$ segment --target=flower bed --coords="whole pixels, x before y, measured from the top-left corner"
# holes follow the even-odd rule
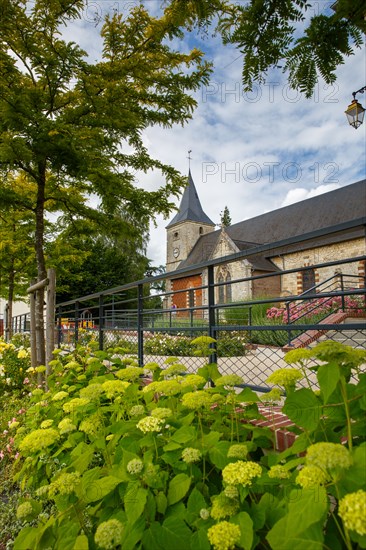
[[[154,362],[139,368],[131,358],[121,357],[120,347],[103,353],[80,347],[72,353],[56,350],[47,389],[33,388],[26,414],[22,414],[10,428],[18,457],[14,463],[15,477],[21,492],[16,515],[21,529],[14,543],[13,550],[80,549],[213,549],[217,550],[267,548],[282,550],[298,548],[299,541],[308,548],[366,548],[365,508],[366,504],[366,448],[364,427],[366,375],[363,371],[366,352],[331,342],[325,342],[310,350],[293,350],[285,356],[289,366],[272,374],[268,382],[278,386],[261,398],[248,388],[237,390],[243,380],[235,374],[221,376],[215,364],[206,364],[193,374],[185,374],[178,358],[169,358],[163,370]],[[259,410],[275,411],[278,401],[284,401],[283,411],[294,425],[288,429],[297,436],[294,444],[282,452],[277,451],[269,420],[262,417]],[[320,392],[297,387],[299,380],[307,380],[314,357]],[[213,339],[202,337],[194,340],[198,355],[209,355]],[[150,376],[150,384],[141,383],[146,374]],[[352,373],[356,383],[349,383]]]

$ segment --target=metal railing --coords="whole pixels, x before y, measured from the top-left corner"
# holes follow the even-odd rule
[[[322,234],[318,231],[304,237],[263,245],[222,258],[216,259],[191,267],[134,282],[56,305],[56,325],[58,346],[70,347],[87,344],[92,340],[99,349],[113,348],[135,357],[141,367],[152,360],[163,366],[168,356],[178,356],[189,372],[195,372],[208,359],[195,356],[190,341],[199,335],[209,335],[217,341],[211,353],[209,361],[217,361],[221,373],[237,373],[243,376],[245,384],[261,391],[269,390],[266,380],[270,373],[282,366],[286,366],[284,359],[286,351],[298,345],[308,347],[325,338],[346,342],[359,348],[366,348],[366,325],[363,316],[366,309],[365,275],[356,275],[358,267],[366,263],[366,255],[325,262],[320,262],[311,266],[320,274],[327,269],[348,271],[342,278],[338,272],[332,277],[327,276],[320,284],[299,295],[285,296],[257,297],[232,303],[219,302],[220,287],[230,285],[239,292],[275,277],[296,276],[309,267],[295,268],[233,279],[228,282],[217,281],[215,277],[218,266],[235,262],[271,252],[284,245],[288,246]],[[272,308],[286,310],[286,304],[309,304],[309,310],[320,301],[326,302],[338,300],[340,306],[338,311],[344,313],[342,321],[327,322],[327,317],[314,320],[313,311],[290,323],[282,318],[270,319],[267,312]],[[170,281],[202,273],[202,284],[193,288],[173,288]],[[151,289],[158,283],[166,280],[169,290],[158,292]],[[346,302],[350,297],[359,307],[353,311],[346,311]],[[172,309],[171,304],[178,301],[179,295],[184,297],[186,306]],[[336,290],[326,285],[337,276],[342,281]],[[189,291],[193,291],[194,303],[189,303]],[[340,226],[340,230],[352,227],[352,223]],[[351,286],[345,284],[346,278],[353,281]]]

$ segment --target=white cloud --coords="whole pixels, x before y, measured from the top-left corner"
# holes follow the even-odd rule
[[[306,99],[299,93],[288,88],[287,82],[281,72],[270,71],[266,85],[256,86],[252,93],[244,93],[241,81],[242,60],[238,50],[222,45],[219,36],[205,40],[198,39],[198,46],[208,52],[207,58],[214,61],[215,68],[209,86],[203,86],[195,95],[198,105],[191,121],[183,127],[178,126],[171,129],[149,128],[144,134],[144,142],[152,156],[172,165],[184,174],[188,172],[187,150],[192,149],[191,170],[204,211],[214,222],[219,222],[221,210],[227,205],[234,223],[365,178],[365,137],[366,123],[356,131],[347,124],[344,112],[352,98],[352,92],[366,83],[365,53],[363,49],[358,50],[337,70],[337,82],[329,87],[320,81],[312,98]],[[76,41],[89,53],[89,62],[100,58],[101,41],[98,35],[102,26],[93,21],[93,10],[122,9],[139,4],[138,0],[127,0],[111,3],[98,1],[89,3],[89,8],[82,20],[66,31],[65,35],[68,39]],[[152,224],[148,255],[155,265],[165,264],[165,228],[168,222],[159,215],[156,229]],[[138,185],[154,191],[164,183],[158,172],[138,175]],[[193,43],[193,33],[188,39],[173,44],[186,49]],[[158,0],[151,0],[146,4],[157,13],[161,4]],[[363,95],[358,99],[365,104]]]
[[[330,184],[326,185],[321,185],[318,187],[310,189],[301,188],[297,188],[289,190],[286,196],[281,205],[282,206],[287,206],[291,204],[311,198],[336,189],[340,187],[338,184]]]

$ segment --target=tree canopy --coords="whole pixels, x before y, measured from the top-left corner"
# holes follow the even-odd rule
[[[264,83],[271,69],[277,69],[286,74],[290,87],[300,90],[307,97],[311,96],[320,75],[328,85],[336,81],[336,70],[353,52],[355,47],[361,47],[363,40],[362,34],[366,32],[366,10],[364,0],[338,0],[333,3],[303,0],[244,0],[240,2],[196,0],[172,0],[168,12],[174,14],[176,23],[185,18],[186,24],[213,25],[221,33],[225,44],[232,44],[237,47],[243,60],[243,69],[242,74],[244,89],[248,91],[252,89],[255,83]]]
[[[0,44],[0,172],[5,179],[12,173],[25,175],[34,189],[33,201],[5,185],[0,185],[0,200],[5,204],[32,209],[35,220],[35,248],[39,281],[46,278],[45,239],[45,213],[60,212],[70,221],[88,219],[114,234],[124,235],[126,239],[137,237],[141,224],[146,224],[157,213],[169,214],[172,194],[177,194],[185,180],[174,168],[151,157],[143,142],[143,131],[152,124],[167,127],[189,121],[196,103],[190,94],[208,80],[210,66],[202,60],[202,53],[195,49],[187,53],[180,53],[168,45],[168,40],[181,32],[166,19],[154,19],[141,5],[132,9],[126,18],[116,13],[106,18],[100,34],[103,42],[100,61],[90,62],[77,43],[64,40],[62,30],[79,20],[87,2],[82,0],[39,0],[29,3],[24,0],[0,0],[1,23]],[[146,172],[157,168],[162,174],[162,185],[158,190],[149,192],[134,184],[135,170]],[[43,296],[39,291],[37,311],[38,325],[43,333]],[[141,222],[136,226],[133,222],[137,219]],[[121,208],[126,215],[120,216]]]

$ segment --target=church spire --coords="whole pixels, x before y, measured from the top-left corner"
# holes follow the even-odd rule
[[[178,212],[170,222],[167,227],[168,228],[178,223],[185,221],[193,221],[199,223],[208,224],[213,226],[215,225],[205,213],[202,208],[191,173],[189,168],[188,179],[188,184],[185,189],[183,194]]]

